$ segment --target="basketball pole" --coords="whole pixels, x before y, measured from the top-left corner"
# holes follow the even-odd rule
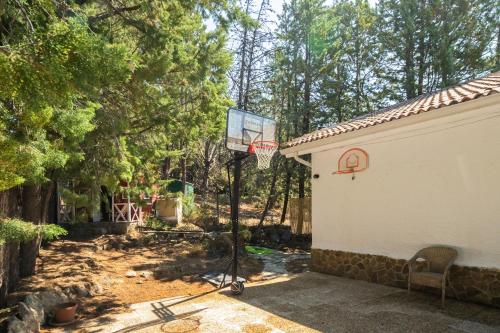
[[[240,190],[241,166],[241,162],[248,154],[240,152],[235,152],[234,160],[232,200],[231,203],[232,204],[231,211],[232,232],[233,242],[232,275],[232,284],[237,283],[238,252],[238,242],[239,220],[239,212]]]

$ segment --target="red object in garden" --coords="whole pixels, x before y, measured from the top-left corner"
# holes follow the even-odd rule
[[[57,306],[56,305],[55,312],[55,322],[58,324],[72,323],[75,319],[77,307],[77,303],[73,302],[67,302],[69,303],[64,303]]]

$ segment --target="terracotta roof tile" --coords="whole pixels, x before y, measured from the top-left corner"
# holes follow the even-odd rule
[[[432,93],[425,94],[369,114],[364,115],[328,128],[320,129],[292,140],[284,144],[284,148],[288,148],[300,145],[306,143],[354,131],[403,118],[447,106],[472,100],[483,96],[487,96],[496,93],[500,93],[500,71],[485,77]]]

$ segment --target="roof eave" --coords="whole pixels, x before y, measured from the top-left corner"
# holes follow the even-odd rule
[[[288,158],[296,156],[308,154],[317,151],[320,147],[334,145],[339,142],[343,142],[395,128],[401,127],[443,117],[454,114],[470,111],[482,107],[494,104],[500,104],[500,93],[492,93],[492,94],[478,98],[465,102],[442,107],[437,109],[433,109],[413,115],[376,125],[320,139],[285,148],[280,150],[280,154]]]

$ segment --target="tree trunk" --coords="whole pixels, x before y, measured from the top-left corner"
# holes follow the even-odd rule
[[[285,181],[284,196],[282,212],[280,220],[280,224],[284,223],[286,219],[286,215],[288,206],[289,196],[290,191],[291,177],[292,175],[288,165],[288,161],[286,161],[286,172]]]
[[[51,200],[54,193],[54,190],[56,186],[56,182],[52,181],[48,184],[48,185],[43,191],[43,198],[41,210],[41,224],[46,224],[49,220],[49,213]]]
[[[277,170],[279,166],[279,162],[274,162],[275,166],[273,169],[273,173],[270,188],[269,194],[263,211],[258,225],[259,230],[262,226],[267,215],[269,210],[274,204],[276,196],[276,186],[277,174],[278,174]]]
[[[202,198],[206,198],[209,190],[209,177],[212,159],[211,160],[210,147],[210,141],[206,140],[204,147],[204,164],[203,168],[201,192],[202,192]]]
[[[361,59],[360,51],[361,47],[359,37],[359,22],[355,22],[355,33],[354,31],[355,38],[355,48],[354,53],[355,51],[355,115],[357,116],[361,114],[361,84],[360,80],[361,76],[361,62],[360,57]]]
[[[247,45],[247,41],[248,29],[245,25],[244,29],[241,50],[241,60],[239,76],[238,89],[238,96],[237,105],[240,110],[243,107],[244,91],[245,66],[246,61]],[[246,13],[248,16],[251,1],[247,0],[246,9]]]
[[[183,195],[185,194],[186,190],[187,177],[187,173],[186,158],[184,157],[182,157],[180,161],[181,172],[182,190]]]
[[[9,261],[10,263],[9,247],[6,243],[0,246],[0,272],[1,276],[0,291],[0,307],[5,307],[9,290],[9,266],[10,268]]]
[[[309,43],[310,43],[309,39],[306,36],[305,45],[306,48],[305,53],[305,59],[304,82],[304,93],[303,97],[304,101],[304,112],[302,120],[302,134],[307,134],[310,130],[311,112],[310,108],[311,92],[312,81],[310,64],[311,60],[311,52]],[[306,170],[305,166],[301,164],[299,167],[299,198],[303,198],[305,196],[305,192]]]
[[[246,87],[244,93],[243,108],[245,111],[248,107],[249,99],[249,95],[251,83],[252,63],[253,65],[254,52],[256,36],[257,36],[258,27],[255,27],[253,31],[252,37],[248,54],[249,54],[249,59],[247,68],[246,83]],[[263,0],[260,7],[257,18],[257,22],[260,22],[263,11],[268,0]]]
[[[406,99],[410,99],[415,97],[415,84],[414,61],[414,47],[413,36],[411,32],[407,37],[406,41],[405,52],[405,81]]]
[[[22,217],[25,221],[30,221],[35,224],[40,224],[42,221],[42,206],[41,187],[38,185],[26,185],[23,187],[22,196],[23,200]],[[36,258],[38,254],[40,243],[40,238],[38,237],[31,241],[25,242],[20,245],[20,267],[19,272],[21,277],[25,277],[33,275],[35,272]]]
[[[423,85],[424,77],[426,69],[425,62],[426,57],[425,36],[426,27],[425,24],[424,9],[426,5],[426,1],[422,1],[420,11],[421,11],[420,16],[419,23],[418,46],[418,82],[417,91],[418,95],[422,95],[424,90]]]
[[[500,69],[500,25],[498,25],[497,32],[497,38],[496,51],[496,55],[495,66],[497,70]]]
[[[171,159],[170,157],[165,157],[163,161],[161,176],[162,179],[167,179],[170,177]]]
[[[9,258],[8,283],[8,289],[11,293],[17,286],[18,280],[19,282],[20,273],[19,260],[20,246],[19,242],[13,242],[4,245],[8,247],[9,254],[8,258]]]

